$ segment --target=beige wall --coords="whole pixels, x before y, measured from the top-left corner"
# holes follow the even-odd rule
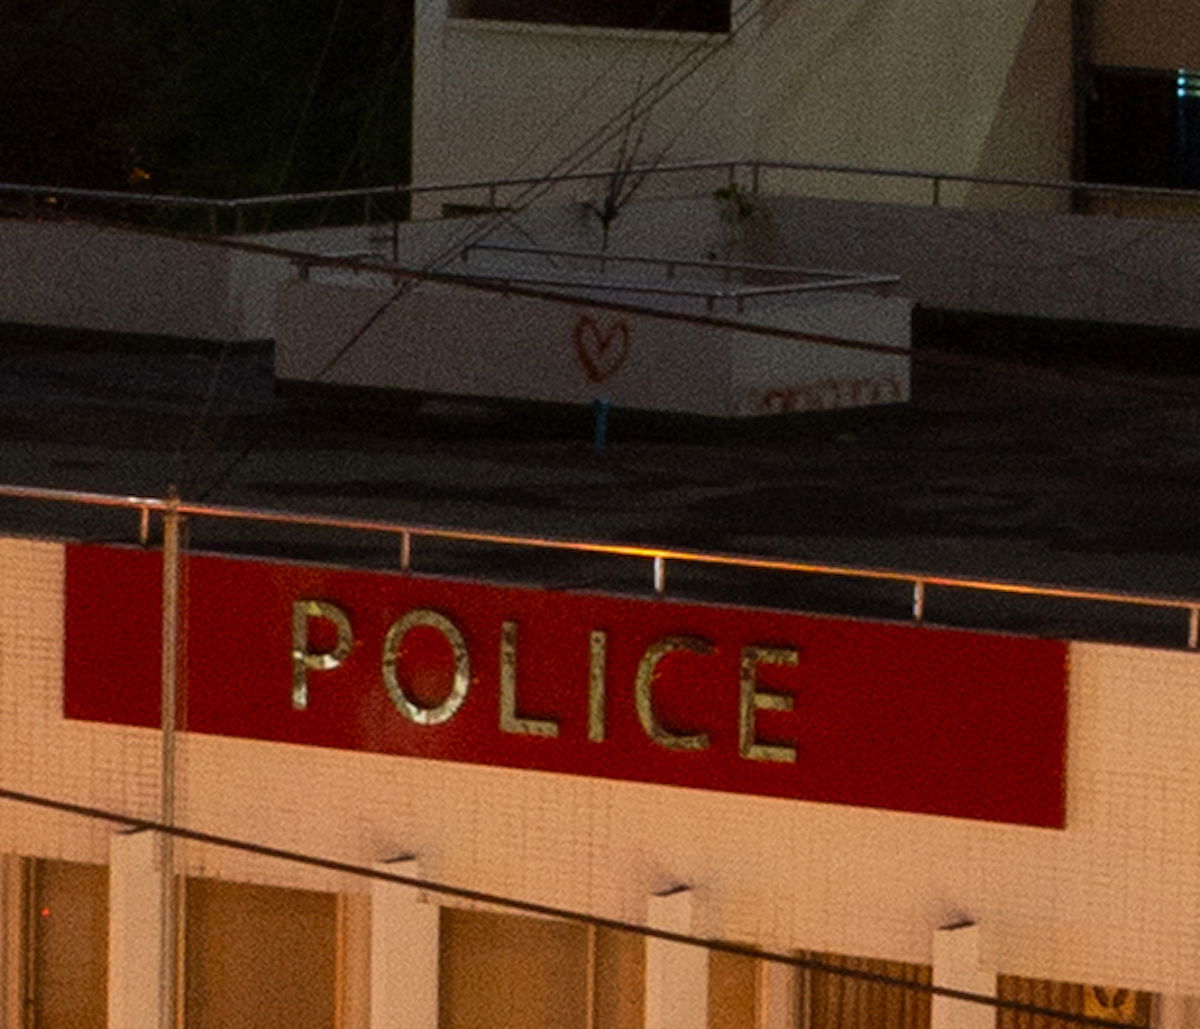
[[[1074,106],[1072,60],[1072,23],[1070,5],[1066,0],[1035,0],[1005,77],[1005,82],[973,170],[977,175],[994,178],[1024,178],[1066,180],[1072,178],[1072,152],[1074,132]],[[1040,193],[995,186],[975,186],[966,192],[966,204],[994,209],[1007,207],[1025,211],[1067,211],[1071,202],[1068,193],[1047,191]]]
[[[672,160],[743,157],[937,170],[964,173],[1054,176],[1065,171],[1072,146],[1070,0],[1029,0],[973,6],[968,14],[956,0],[863,0],[834,4],[810,4],[787,0],[758,0],[737,10],[748,16],[745,29],[654,111],[642,149],[647,156]],[[447,20],[441,1],[427,5],[419,19],[415,64],[414,180],[422,183],[547,172],[588,139],[645,84],[696,48],[699,38]],[[617,146],[605,143],[585,159],[585,167],[610,167]],[[847,195],[854,181],[807,178],[805,186]],[[891,181],[886,195],[909,202],[920,192],[911,185]]]
[[[104,228],[80,223],[0,220],[0,322],[218,341],[259,340],[271,337],[272,296],[275,282],[291,274],[291,267],[282,260],[238,253],[214,246],[140,232]]]
[[[974,5],[969,12],[951,0],[862,0],[819,7],[780,1],[770,6],[760,85],[760,155],[773,158],[989,174],[1002,169],[1042,175],[1060,166],[1058,152],[1065,143],[1047,137],[1040,127],[1048,112],[1054,123],[1063,104],[1062,85],[1069,77],[1070,49],[1064,34],[1067,0]],[[988,142],[995,132],[1006,139],[1003,163],[994,153],[985,161]],[[1034,110],[1039,128],[1007,124]],[[897,186],[896,199],[906,199],[911,187]]]
[[[677,68],[701,62],[701,50],[712,51],[720,37],[673,33],[639,33],[548,25],[528,26],[446,19],[442,1],[429,3],[418,21],[414,71],[413,179],[418,183],[449,182],[541,175],[554,168],[608,168],[617,162],[626,119],[620,112],[665,76],[678,77]],[[639,141],[640,127],[629,137],[630,153],[638,164],[745,155],[753,144],[748,116],[756,27],[752,22],[733,44],[703,58],[703,68],[656,106]],[[580,185],[569,192],[580,199],[598,199],[604,187]],[[447,196],[415,203],[417,212],[436,211]]]
[[[422,285],[395,300],[394,287],[367,273],[353,287],[353,276],[338,272],[282,287],[278,300],[275,372],[280,379],[384,387],[425,392],[588,404],[602,397],[618,407],[640,410],[679,411],[715,417],[771,415],[785,411],[902,402],[909,398],[908,354],[895,355],[745,334],[643,315],[432,284]],[[809,292],[783,299],[749,302],[740,316],[729,302],[718,304],[715,315],[795,331],[908,348],[911,312],[907,299],[847,291]],[[638,305],[654,302],[643,294],[614,292],[601,297]],[[370,325],[352,349],[330,364],[357,330]],[[689,303],[691,314],[705,314],[701,300]]]
[[[1196,995],[1200,991],[1200,867],[1194,857],[1200,834],[1199,654],[1073,642],[1070,647],[1067,828],[1032,829],[962,820],[202,736],[181,739],[179,821],[191,827],[367,865],[399,852],[416,852],[428,878],[626,920],[645,921],[650,895],[680,881],[693,885],[697,931],[776,950],[813,949],[928,964],[935,928],[966,916],[980,924],[984,966],[1003,973]],[[0,542],[0,777],[5,786],[153,817],[158,799],[158,739],[154,731],[66,722],[61,717],[62,548],[56,544],[11,539]],[[0,840],[20,853],[106,862],[111,829],[102,823],[0,803]],[[216,847],[187,843],[180,856],[191,875],[304,889],[365,891],[362,880]]]
[[[1200,327],[1200,298],[1193,287],[1200,273],[1200,248],[1194,228],[1187,222],[1059,215],[1040,216],[1014,212],[948,210],[774,196],[768,200],[769,217],[762,223],[757,260],[792,261],[802,258],[811,263],[864,271],[885,271],[901,275],[901,291],[920,304],[933,307],[1041,317],[1183,327]]]

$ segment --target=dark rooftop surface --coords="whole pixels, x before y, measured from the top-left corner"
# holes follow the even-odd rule
[[[560,538],[624,542],[877,568],[1200,598],[1200,388],[1191,339],[963,320],[951,327],[959,344],[951,361],[934,359],[950,333],[945,320],[931,319],[918,336],[911,404],[788,416],[746,423],[713,423],[611,411],[606,446],[596,450],[590,411],[468,400],[273,388],[269,352],[209,345],[190,349],[13,326],[0,328],[0,483],[158,497],[175,484],[185,499]],[[932,622],[1173,646],[1186,642],[1185,613],[937,589],[929,592],[927,616]],[[669,596],[894,618],[909,616],[911,588],[897,583],[672,564],[667,574]],[[649,593],[648,561],[416,540],[413,570],[572,587]],[[339,563],[395,566],[395,541],[384,537],[198,520],[191,527],[193,546]],[[0,499],[0,530],[56,537],[134,540],[137,520],[126,512]]]

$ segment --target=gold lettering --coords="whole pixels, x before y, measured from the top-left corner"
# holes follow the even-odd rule
[[[547,737],[558,737],[558,724],[552,720],[524,717],[517,714],[516,681],[517,641],[517,625],[513,621],[502,622],[500,648],[500,729],[505,732]]]
[[[470,684],[470,663],[466,643],[459,629],[444,615],[428,609],[414,609],[403,616],[390,627],[384,641],[382,655],[382,678],[387,691],[398,711],[417,725],[436,725],[450,720],[457,712],[466,698]],[[454,661],[454,675],[450,692],[437,707],[424,708],[414,702],[406,693],[396,674],[396,659],[406,634],[415,627],[424,627],[439,632],[449,644]]]
[[[607,633],[602,630],[592,630],[590,634],[589,648],[588,739],[593,742],[603,742],[606,734],[606,677],[607,655]]]
[[[708,733],[679,734],[666,730],[658,720],[653,703],[653,683],[659,662],[670,653],[681,650],[702,655],[712,654],[714,647],[709,641],[697,637],[667,636],[648,646],[640,661],[635,678],[635,698],[637,714],[643,728],[652,741],[666,748],[678,750],[702,750],[709,747]]]
[[[791,696],[758,690],[757,665],[762,664],[779,664],[793,666],[798,665],[798,652],[792,649],[749,646],[743,648],[740,663],[739,750],[741,756],[752,760],[786,762],[796,762],[796,749],[791,746],[760,743],[756,737],[755,710],[791,711],[795,703]]]
[[[352,632],[347,614],[331,602],[316,600],[298,600],[293,603],[292,638],[292,705],[295,710],[306,710],[308,705],[308,671],[330,670],[338,667],[349,653],[353,643]],[[321,618],[332,622],[336,628],[337,636],[333,650],[321,653],[309,652],[309,621],[314,618]]]

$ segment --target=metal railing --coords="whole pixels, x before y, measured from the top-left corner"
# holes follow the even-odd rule
[[[190,502],[172,497],[162,498],[114,495],[36,487],[0,485],[0,498],[63,503],[125,509],[138,515],[136,538],[143,547],[151,544],[151,517],[179,516],[381,534],[395,539],[398,570],[413,571],[413,542],[423,540],[496,545],[511,548],[642,559],[648,563],[649,584],[655,597],[667,595],[667,570],[670,563],[791,573],[797,575],[824,576],[907,585],[912,600],[906,615],[912,622],[925,622],[928,593],[933,588],[1005,595],[1096,602],[1105,604],[1176,611],[1186,617],[1186,649],[1200,650],[1200,599],[1108,590],[1044,585],[997,579],[947,575],[664,547],[587,541],[448,528],[335,515]]]
[[[187,212],[197,216],[215,235],[230,225],[234,235],[246,231],[249,212],[261,209],[269,210],[294,205],[351,201],[361,205],[362,224],[381,224],[397,220],[396,215],[381,215],[382,207],[426,195],[474,196],[480,213],[525,206],[554,186],[604,181],[612,176],[611,168],[547,175],[417,184],[395,184],[339,190],[296,192],[237,198],[196,197],[10,183],[0,183],[0,201],[8,201],[14,214],[20,214],[22,202],[33,212],[45,213],[68,207],[71,202],[93,204],[116,211],[124,210]],[[1070,180],[990,176],[930,170],[773,160],[740,159],[633,166],[626,173],[651,180],[713,171],[730,185],[744,185],[752,193],[766,192],[775,173],[807,173],[850,178],[914,182],[922,185],[929,206],[941,206],[947,185],[997,187],[1074,195],[1084,194],[1180,201],[1200,201],[1200,190],[1193,190]]]
[[[569,260],[597,266],[601,274],[606,276],[613,267],[661,269],[662,284],[605,277],[583,279],[562,276],[564,268],[555,265],[557,276],[538,276],[527,270],[485,269],[473,274],[487,281],[531,285],[564,286],[583,289],[703,299],[709,312],[720,302],[733,302],[738,313],[743,312],[746,301],[815,291],[867,289],[885,291],[897,286],[900,280],[898,275],[863,274],[786,265],[650,257],[598,251],[534,247],[484,243],[473,243],[462,248],[461,258],[465,265],[474,253],[498,254],[510,256]],[[784,280],[770,285],[746,285],[747,276],[774,276]],[[682,270],[703,273],[685,284],[677,280],[677,271]],[[742,285],[727,284],[733,278],[741,278]],[[705,276],[722,276],[725,282],[718,286],[714,277]]]

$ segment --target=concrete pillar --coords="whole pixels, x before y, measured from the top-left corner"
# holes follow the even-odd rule
[[[1157,1022],[1159,1029],[1200,1029],[1200,998],[1183,995],[1172,995],[1164,994],[1159,997],[1159,1015]]]
[[[645,1029],[703,1029],[707,1026],[709,953],[706,948],[647,937],[645,971]],[[685,934],[692,933],[694,894],[683,886],[650,897],[647,923],[654,928]]]
[[[145,1029],[161,1025],[161,984],[164,970],[163,937],[161,923],[163,894],[160,870],[160,838],[153,831],[115,832],[110,839],[108,940],[108,1029]]]
[[[371,889],[370,1029],[438,1029],[439,939],[439,906],[421,899],[417,888],[373,879]],[[379,864],[380,870],[416,879],[420,874],[418,861],[411,857]]]
[[[996,975],[981,968],[979,927],[971,922],[939,928],[934,934],[932,979],[933,985],[996,997]],[[934,995],[932,999],[931,1029],[994,1029],[996,1022],[996,1010],[993,1006]]]
[[[797,968],[777,962],[758,961],[758,997],[756,1029],[798,1029]]]

